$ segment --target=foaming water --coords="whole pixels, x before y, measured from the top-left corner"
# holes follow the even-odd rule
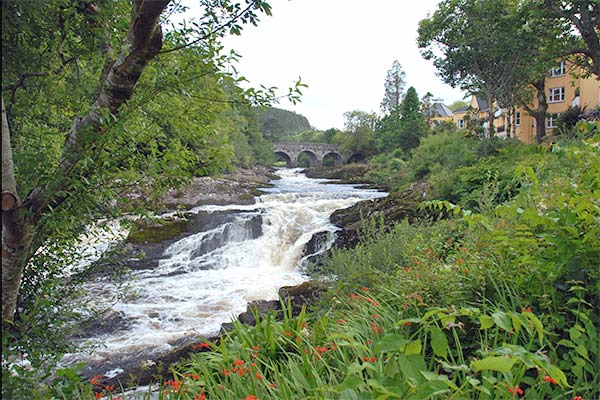
[[[128,277],[129,295],[112,304],[112,296],[118,289],[109,278],[87,283],[85,289],[94,296],[95,301],[106,305],[129,321],[128,328],[118,332],[87,339],[103,345],[90,356],[97,359],[145,351],[169,351],[173,342],[184,336],[208,336],[217,332],[222,322],[230,322],[234,316],[244,311],[249,301],[276,299],[278,287],[302,283],[306,278],[302,273],[300,264],[304,246],[315,233],[326,231],[334,232],[336,228],[329,221],[329,216],[337,209],[348,207],[361,200],[385,196],[380,192],[356,188],[350,185],[326,184],[324,180],[308,179],[296,169],[283,169],[277,173],[283,178],[272,182],[275,186],[262,195],[254,205],[203,206],[192,209],[192,213],[208,212],[213,213],[223,212],[234,213],[221,224],[209,230],[192,234],[172,244],[165,249],[157,268],[132,271]],[[67,361],[80,360],[90,357],[82,353],[67,356]]]

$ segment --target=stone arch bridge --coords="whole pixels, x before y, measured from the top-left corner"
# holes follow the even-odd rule
[[[345,161],[345,160],[342,154],[339,150],[339,146],[334,144],[316,143],[288,142],[276,142],[272,144],[276,155],[284,159],[289,167],[296,167],[298,164],[298,157],[302,154],[306,154],[308,158],[311,167],[322,166],[323,162],[326,158],[333,160],[333,164],[336,166],[342,165]]]

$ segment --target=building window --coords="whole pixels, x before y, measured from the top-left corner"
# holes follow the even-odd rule
[[[551,88],[549,91],[549,102],[553,103],[556,102],[560,102],[564,101],[565,97],[565,88],[563,87],[559,87],[557,88]]]
[[[465,125],[463,119],[461,119],[457,121],[457,126],[459,129],[463,129]]]
[[[563,60],[559,65],[551,69],[550,73],[552,78],[553,77],[562,76],[566,74],[566,64]]]
[[[521,114],[520,112],[516,112],[515,115],[515,126],[520,126],[521,124]]]
[[[546,128],[550,129],[555,128],[556,128],[557,124],[557,121],[560,115],[560,113],[550,113],[547,115],[546,122]]]

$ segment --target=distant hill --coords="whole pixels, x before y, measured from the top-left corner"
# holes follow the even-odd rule
[[[312,129],[310,124],[307,118],[294,112],[272,107],[266,108],[268,109],[258,111],[259,114],[258,119],[260,125],[265,139],[275,141],[282,137],[292,135]]]

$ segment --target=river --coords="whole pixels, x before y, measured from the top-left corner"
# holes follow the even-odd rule
[[[282,179],[273,181],[274,187],[264,190],[266,194],[259,196],[253,205],[200,206],[189,211],[190,218],[197,218],[195,232],[169,245],[161,255],[156,267],[132,270],[126,277],[127,294],[115,301],[114,296],[118,288],[109,276],[99,277],[85,284],[84,289],[96,303],[99,309],[108,308],[126,322],[123,329],[78,339],[78,345],[93,343],[96,347],[93,352],[85,351],[67,355],[63,361],[66,365],[78,361],[101,361],[143,353],[149,355],[170,350],[185,337],[195,338],[211,336],[218,332],[221,324],[230,321],[245,309],[249,301],[276,299],[278,287],[298,284],[308,279],[303,272],[302,259],[304,247],[314,234],[325,231],[333,232],[337,229],[329,221],[329,217],[335,210],[348,207],[359,201],[385,196],[385,193],[360,188],[350,185],[328,183],[322,179],[309,179],[297,169],[280,169],[277,173]],[[105,374],[110,371],[98,371]]]

